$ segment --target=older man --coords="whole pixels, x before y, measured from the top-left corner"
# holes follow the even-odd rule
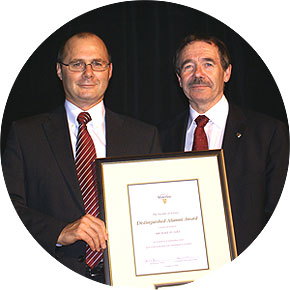
[[[175,117],[175,118],[160,125],[160,133],[164,152],[171,152],[214,149],[223,148],[224,152],[233,217],[238,253],[243,252],[257,236],[263,228],[272,214],[281,194],[287,171],[289,154],[289,140],[288,131],[282,122],[261,114],[244,110],[228,102],[224,94],[224,83],[229,82],[232,67],[227,49],[223,42],[214,37],[189,35],[181,44],[176,53],[175,63],[177,78],[182,89],[189,102],[188,109]]]

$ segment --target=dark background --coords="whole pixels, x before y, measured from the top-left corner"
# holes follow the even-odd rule
[[[223,40],[228,47],[231,55],[233,68],[231,78],[225,89],[225,94],[229,100],[243,107],[270,115],[287,123],[287,118],[281,95],[271,74],[264,63],[251,46],[236,33],[224,24],[208,15],[194,9],[172,3],[156,1],[131,1],[109,5],[86,13],[64,25],[43,42],[30,57],[19,74],[14,84],[8,99],[2,122],[1,135],[1,152],[5,149],[6,138],[12,121],[18,119],[48,111],[63,103],[64,97],[62,86],[56,75],[56,58],[58,49],[64,39],[77,32],[86,31],[92,31],[101,37],[108,47],[112,56],[113,66],[113,75],[105,96],[105,104],[113,111],[131,116],[151,124],[156,125],[185,109],[187,105],[186,99],[178,84],[174,71],[172,60],[178,45],[185,36],[192,33],[205,33],[216,36]]]

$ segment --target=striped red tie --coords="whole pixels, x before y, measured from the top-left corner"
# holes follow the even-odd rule
[[[94,162],[96,158],[96,153],[93,141],[87,129],[86,125],[91,119],[90,113],[83,112],[78,115],[79,129],[77,138],[76,151],[76,157],[75,162],[76,166],[77,174],[84,203],[85,210],[86,214],[89,214],[93,216],[98,217],[99,213],[99,208],[97,188],[96,175],[96,167]],[[90,268],[94,268],[102,259],[102,252],[92,251],[90,247],[87,244],[86,251],[86,263]]]
[[[206,116],[202,115],[199,115],[195,120],[197,126],[194,133],[194,140],[193,144],[192,151],[207,150],[208,150],[208,143],[206,134],[204,128],[206,124],[207,124],[209,120]]]

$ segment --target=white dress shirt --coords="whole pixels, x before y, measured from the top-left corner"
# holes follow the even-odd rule
[[[90,115],[92,119],[87,125],[88,131],[94,143],[96,151],[97,158],[102,158],[106,157],[106,141],[105,118],[105,108],[102,100],[101,102],[87,111]],[[65,100],[65,106],[69,128],[70,135],[73,151],[74,157],[76,152],[76,144],[79,124],[77,120],[78,115],[83,111],[78,107],[73,104],[67,100]]]
[[[221,149],[222,145],[225,127],[229,109],[229,105],[227,100],[224,95],[219,102],[202,115],[204,115],[210,119],[204,128],[204,129],[207,136],[209,149]],[[184,151],[190,151],[192,150],[194,131],[197,126],[194,120],[201,114],[197,113],[189,104],[190,112],[189,116],[187,129],[186,133],[185,146]]]

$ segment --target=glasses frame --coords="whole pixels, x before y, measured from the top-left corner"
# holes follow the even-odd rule
[[[101,69],[97,69],[97,70],[93,68],[92,62],[90,63],[86,63],[83,61],[79,61],[80,64],[81,63],[83,63],[85,65],[83,69],[81,70],[73,70],[71,67],[72,64],[74,63],[78,63],[79,62],[75,62],[71,62],[67,64],[62,62],[59,62],[60,64],[68,67],[71,72],[83,72],[85,71],[87,66],[90,65],[92,70],[97,72],[101,72],[106,70],[109,66],[111,63],[112,62],[107,62],[109,63],[99,61],[99,62],[104,64],[105,66],[105,67]]]

